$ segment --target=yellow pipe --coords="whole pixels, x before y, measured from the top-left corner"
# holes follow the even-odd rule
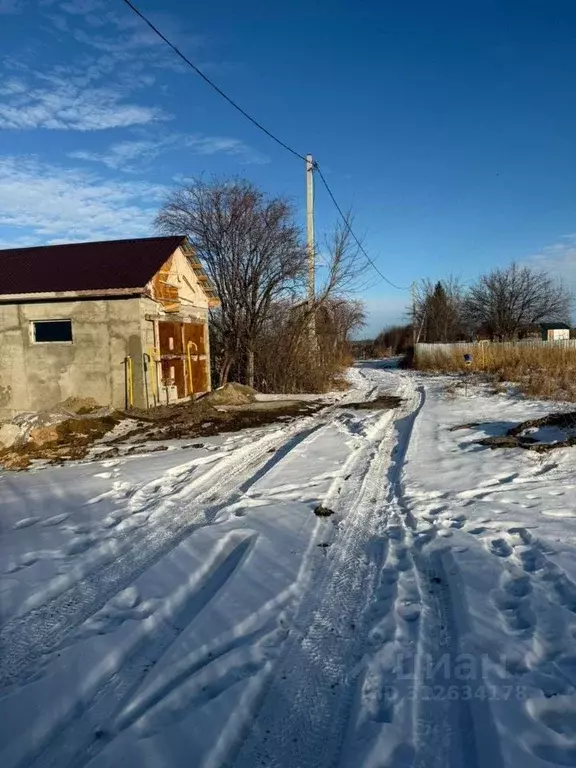
[[[192,398],[193,392],[193,382],[192,363],[190,350],[191,346],[194,346],[197,353],[197,346],[193,341],[188,341],[187,346],[187,353],[189,376],[189,394]]]
[[[152,347],[148,349],[148,353],[150,360],[150,371],[152,387],[153,396],[158,400],[158,392],[157,369],[157,365],[156,350]]]

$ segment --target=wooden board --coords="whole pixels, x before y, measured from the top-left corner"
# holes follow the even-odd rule
[[[202,355],[206,354],[204,335],[204,324],[194,323],[183,323],[184,340],[184,344],[187,350],[188,341],[196,345],[192,347],[192,353],[195,354]]]
[[[161,364],[163,381],[167,381],[172,382],[176,385],[178,398],[182,398],[186,396],[185,372],[184,361],[182,358],[173,358],[171,359],[162,359]]]
[[[183,328],[184,344],[187,351],[189,342],[193,342],[190,351],[192,366],[192,393],[206,392],[208,387],[207,364],[207,359],[197,359],[206,355],[206,350],[204,330],[204,324],[194,323],[184,323]]]
[[[158,323],[159,333],[159,344],[160,356],[171,355],[182,355],[184,352],[182,338],[181,324],[167,321],[163,321]]]

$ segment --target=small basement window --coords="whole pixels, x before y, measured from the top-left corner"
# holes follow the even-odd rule
[[[33,333],[33,341],[37,343],[56,342],[72,342],[72,320],[49,320],[44,321],[32,321]]]

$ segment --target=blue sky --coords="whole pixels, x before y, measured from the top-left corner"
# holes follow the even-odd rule
[[[191,3],[180,0],[142,0],[140,8],[227,92],[300,153],[313,152],[343,208],[354,208],[356,229],[383,273],[401,286],[425,276],[435,278],[453,274],[469,281],[482,271],[515,259],[545,267],[576,286],[576,4],[571,1],[381,2],[362,0],[295,0],[283,4],[260,0]],[[203,172],[246,176],[270,192],[290,195],[303,216],[305,169],[236,113],[165,48],[119,0],[0,0],[0,247],[87,239],[145,236],[164,194],[183,179]],[[391,289],[371,271],[364,294],[370,317],[367,333],[376,332],[383,324],[403,319],[409,294]],[[319,244],[337,216],[319,185],[316,191]]]

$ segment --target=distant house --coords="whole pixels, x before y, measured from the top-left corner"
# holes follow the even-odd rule
[[[545,341],[549,341],[568,340],[570,337],[570,327],[567,323],[554,322],[540,323],[541,338]]]
[[[8,418],[20,412],[48,408],[69,397],[92,397],[102,405],[146,407],[188,397],[210,389],[208,310],[219,302],[207,277],[186,237],[176,236],[72,244],[0,250],[0,418]]]

